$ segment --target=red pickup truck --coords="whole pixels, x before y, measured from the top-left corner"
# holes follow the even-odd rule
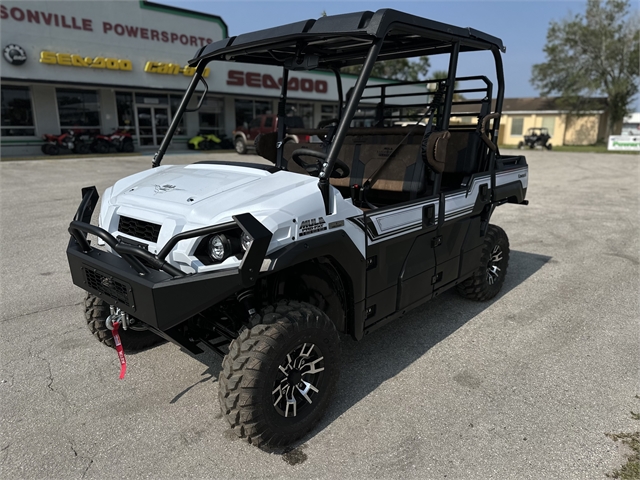
[[[277,131],[278,117],[274,114],[264,114],[256,117],[249,123],[248,127],[238,126],[233,132],[234,145],[236,150],[239,154],[246,154],[249,148],[254,148],[254,140],[260,134],[275,132]],[[306,128],[302,118],[297,116],[289,116],[285,118],[285,123],[288,128]],[[297,143],[305,143],[310,141],[310,136],[306,135],[287,135],[288,138]]]

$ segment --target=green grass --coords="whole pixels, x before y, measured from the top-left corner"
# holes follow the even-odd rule
[[[554,145],[552,151],[565,152],[599,153],[622,154],[640,155],[640,152],[634,151],[609,151],[606,144],[595,144],[597,145],[575,146],[570,145],[558,146]],[[516,149],[517,147],[513,145],[500,145],[499,149]],[[530,151],[530,148],[525,148],[521,151],[525,152]]]

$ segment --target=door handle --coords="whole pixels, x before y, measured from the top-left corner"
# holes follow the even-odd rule
[[[431,226],[435,224],[435,205],[431,204],[432,205],[427,205],[423,207],[423,227],[426,227]]]

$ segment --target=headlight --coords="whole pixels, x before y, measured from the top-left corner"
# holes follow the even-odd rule
[[[231,253],[231,246],[228,238],[224,234],[214,235],[211,239],[210,238],[208,252],[210,257],[215,261],[220,262],[229,257]]]
[[[210,258],[215,262],[222,262],[231,256],[241,252],[241,243],[239,239],[233,236],[228,236],[224,234],[217,234],[210,238],[208,245],[208,253]]]
[[[253,240],[248,234],[243,232],[241,236],[241,242],[242,250],[245,251],[250,247]]]

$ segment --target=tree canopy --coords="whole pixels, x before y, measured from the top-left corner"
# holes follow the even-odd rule
[[[640,24],[637,12],[631,10],[629,0],[587,0],[585,14],[577,14],[557,22],[552,20],[547,33],[547,43],[544,48],[546,62],[533,65],[531,83],[545,96],[557,93],[561,98],[561,104],[571,113],[580,113],[594,108],[590,98],[596,95],[607,96],[610,134],[621,123],[638,91],[638,79],[640,64],[639,40]]]
[[[382,61],[375,63],[372,71],[371,76],[375,77],[407,81],[416,81],[426,78],[430,65],[428,57],[424,56],[414,60],[406,59],[407,58]],[[356,65],[342,68],[341,71],[345,73],[358,74],[363,66]]]

